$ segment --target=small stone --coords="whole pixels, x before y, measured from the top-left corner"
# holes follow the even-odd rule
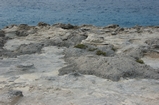
[[[14,96],[19,97],[17,96],[23,97],[22,91],[16,90],[13,90],[9,91],[9,93],[10,96]]]

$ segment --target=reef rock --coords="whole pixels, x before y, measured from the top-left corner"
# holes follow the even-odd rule
[[[111,25],[104,27],[98,27],[91,25],[86,25],[76,26],[69,24],[60,24],[51,25],[41,22],[36,26],[30,26],[26,24],[12,25],[0,30],[0,104],[3,105],[157,105],[159,102],[159,61],[159,26],[144,27],[142,26],[137,26],[130,28],[123,28],[118,25]]]

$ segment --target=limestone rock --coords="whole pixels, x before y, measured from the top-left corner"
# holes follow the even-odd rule
[[[116,32],[112,32],[111,35],[117,35],[117,33]]]
[[[38,26],[42,26],[46,27],[47,26],[51,26],[48,24],[43,22],[39,22],[38,25]]]
[[[21,24],[18,26],[18,30],[29,30],[30,28],[31,27],[26,24]]]
[[[18,53],[26,54],[39,53],[44,45],[43,44],[35,43],[36,44],[32,43],[30,44],[22,44],[17,50]]]
[[[6,41],[5,39],[0,37],[0,48],[3,47]]]
[[[114,24],[106,26],[106,28],[115,28],[119,27],[119,25]]]
[[[20,37],[25,36],[29,35],[28,34],[26,31],[22,30],[18,30],[17,32],[16,30],[16,35]]]
[[[77,27],[70,24],[59,24],[59,26],[63,29],[73,29]]]
[[[0,30],[0,37],[5,37],[5,32],[2,30]]]
[[[23,96],[23,95],[22,91],[16,90],[10,90],[10,91],[6,93],[0,94],[0,104],[3,105],[13,105],[17,103]]]
[[[23,97],[23,95],[22,91],[16,90],[12,90],[8,92],[11,97],[15,96],[18,97],[18,96]]]
[[[154,26],[150,27],[142,27],[142,26],[130,28],[120,28],[119,25],[111,25],[107,27],[98,27],[91,25],[74,26],[69,24],[57,24],[50,26],[46,23],[39,23],[39,26],[28,26],[27,24],[13,25],[6,28],[2,29],[2,36],[0,36],[0,105],[29,105],[27,104],[36,105],[77,105],[123,105],[123,104],[127,105],[131,104],[136,105],[158,105],[159,101],[159,68],[158,64],[159,62],[159,38],[158,34],[159,28]],[[113,31],[118,35],[110,35]],[[23,98],[23,94],[26,96]]]
[[[21,70],[22,71],[30,70],[31,69],[35,68],[34,65],[35,64],[29,63],[23,63],[18,65],[17,64],[17,68]]]
[[[17,37],[17,31],[9,31],[11,32],[7,32],[5,36],[6,38],[10,38],[11,39]]]
[[[129,57],[123,56],[106,57],[93,57],[91,58],[86,56],[83,56],[76,58],[74,61],[76,65],[76,71],[83,74],[91,74],[104,78],[110,79],[114,81],[118,81],[121,78],[146,78],[159,79],[159,74],[155,72],[152,68],[143,64],[143,65],[138,63],[133,59]],[[62,71],[61,69],[62,73],[66,68]],[[72,70],[70,69],[71,70],[70,72],[72,72]],[[68,69],[69,70],[69,66]]]

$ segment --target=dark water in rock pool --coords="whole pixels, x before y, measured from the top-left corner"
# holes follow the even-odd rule
[[[159,0],[0,0],[0,28],[1,28],[7,25],[15,24],[19,24],[23,23],[31,25],[35,25],[39,22],[42,21],[50,24],[59,23],[70,23],[75,25],[88,24],[92,24],[98,26],[105,26],[109,24],[118,24],[121,26],[127,27],[131,27],[135,25],[141,25],[145,26],[154,25],[159,25]]]

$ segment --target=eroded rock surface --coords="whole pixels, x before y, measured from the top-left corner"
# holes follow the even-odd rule
[[[41,22],[36,26],[29,26],[25,24],[8,26],[0,31],[0,104],[5,105],[59,105],[157,105],[159,102],[159,66],[157,66],[159,62],[159,27],[146,27],[138,26],[130,28],[123,28],[118,25],[111,25],[104,27],[98,27],[90,25],[74,26],[70,24],[59,24],[51,25]]]

